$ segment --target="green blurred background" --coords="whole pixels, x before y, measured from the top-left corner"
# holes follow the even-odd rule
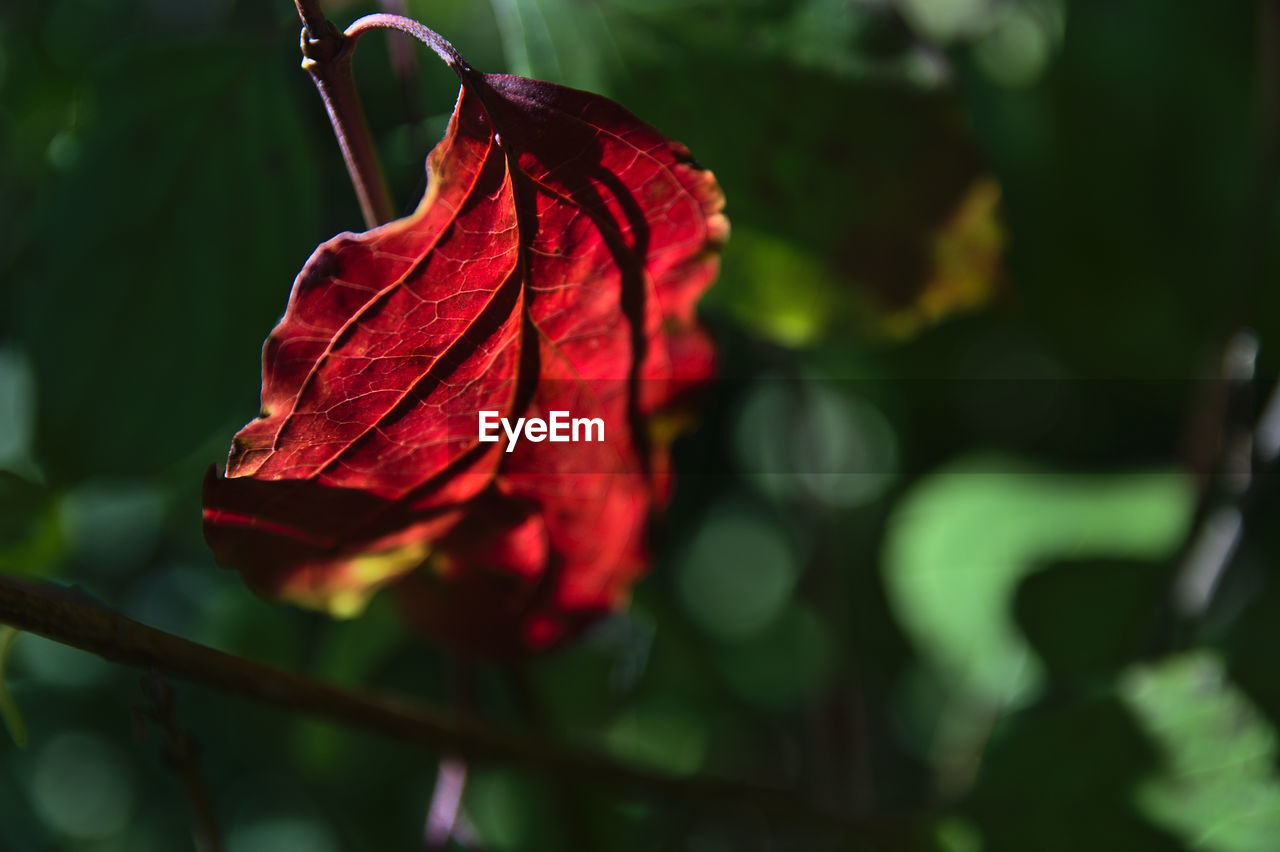
[[[724,185],[734,233],[703,314],[721,342],[725,368],[698,430],[678,443],[679,494],[657,536],[658,559],[627,612],[523,672],[481,671],[476,702],[484,716],[675,773],[710,772],[780,784],[852,817],[903,816],[918,829],[911,848],[956,852],[1109,849],[1251,852],[1280,849],[1278,496],[1258,482],[1237,553],[1206,595],[1184,593],[1203,572],[1191,542],[1245,471],[1221,457],[1250,426],[1280,364],[1275,148],[1280,106],[1280,13],[1273,3],[1145,0],[410,0],[407,11],[450,38],[476,68],[525,74],[605,93],[688,146]],[[386,600],[344,624],[261,602],[210,560],[199,530],[200,477],[257,409],[259,348],[311,248],[361,220],[318,97],[298,65],[296,12],[286,0],[49,0],[0,10],[0,570],[74,585],[147,625],[326,680],[445,701],[449,663],[403,634]],[[0,850],[190,849],[185,801],[165,765],[158,733],[132,721],[144,701],[137,673],[34,636],[2,634],[3,706],[12,738],[0,740]],[[178,684],[177,716],[194,737],[230,852],[417,849],[437,765],[433,754]],[[534,774],[478,768],[467,791],[465,849],[795,850],[851,848],[800,830],[550,785]],[[429,52],[366,38],[355,71],[400,210],[410,210],[423,188],[422,158],[444,129],[457,83]],[[324,8],[342,26],[373,5],[334,2]],[[1236,382],[1220,383],[1225,352]]]

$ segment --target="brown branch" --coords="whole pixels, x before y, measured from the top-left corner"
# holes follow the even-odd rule
[[[302,66],[311,76],[323,101],[337,139],[367,227],[371,228],[394,219],[394,208],[351,72],[351,63],[354,41],[343,35],[325,17],[316,0],[294,0],[304,26],[301,38]]]
[[[521,766],[588,789],[610,789],[697,808],[740,815],[746,813],[817,831],[879,844],[881,848],[907,846],[915,826],[901,821],[861,822],[814,808],[782,790],[705,776],[682,777],[625,765],[599,754],[513,734],[469,718],[437,710],[388,695],[348,690],[222,652],[137,623],[69,589],[0,575],[0,622],[88,651],[118,663],[145,668],[323,719],[335,724],[364,729],[476,761]]]

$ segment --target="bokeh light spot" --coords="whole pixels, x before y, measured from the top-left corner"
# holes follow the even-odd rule
[[[974,45],[974,56],[978,66],[992,81],[1010,88],[1026,87],[1037,81],[1047,66],[1054,50],[1053,35],[1050,31],[1051,22],[1031,9],[1015,4],[1002,8],[991,31]]]
[[[735,455],[739,467],[767,495],[777,498],[799,498],[839,507],[859,506],[878,498],[892,482],[897,471],[897,439],[889,423],[875,406],[859,397],[811,380],[766,379],[756,384],[748,393],[738,414],[734,436]]]
[[[60,833],[79,840],[103,839],[120,832],[129,822],[134,808],[135,786],[127,761],[117,748],[97,736],[79,732],[67,732],[53,739],[39,752],[30,786],[35,812],[50,828]]]
[[[790,597],[798,569],[793,551],[780,529],[766,514],[737,501],[720,504],[713,510],[679,558],[676,577],[678,595],[690,617],[708,633],[722,640],[743,639],[762,629],[779,613]]]

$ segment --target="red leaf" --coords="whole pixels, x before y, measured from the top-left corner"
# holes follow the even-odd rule
[[[660,421],[713,373],[710,341],[696,324],[694,304],[714,278],[728,227],[713,175],[694,164],[685,149],[603,97],[519,77],[469,74],[445,137],[428,158],[429,187],[415,214],[364,233],[340,235],[320,246],[296,280],[285,315],[264,346],[262,414],[236,434],[224,477],[211,472],[205,483],[205,535],[220,564],[239,569],[259,592],[350,615],[381,585],[394,583],[408,620],[418,631],[466,653],[497,656],[546,647],[623,603],[630,585],[645,569],[647,522],[667,495],[667,447]],[[485,444],[478,440],[478,411],[491,409],[512,420],[563,411],[604,422],[604,442]]]

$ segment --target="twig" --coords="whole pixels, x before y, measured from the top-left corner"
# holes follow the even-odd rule
[[[294,0],[304,26],[301,38],[301,47],[304,58],[302,66],[311,76],[324,103],[345,162],[367,227],[371,228],[394,219],[394,211],[389,192],[351,72],[351,60],[354,42],[341,33],[325,17],[316,0]]]
[[[220,852],[223,848],[212,803],[200,769],[195,745],[177,721],[172,688],[152,669],[143,676],[142,688],[151,706],[144,714],[158,726],[164,736],[165,757],[181,785],[191,810],[193,839],[196,852]]]
[[[135,622],[76,593],[60,587],[0,575],[0,621],[123,664],[148,668],[262,702],[305,713],[338,724],[367,730],[464,756],[473,762],[494,762],[525,766],[567,783],[595,789],[608,789],[734,814],[751,813],[793,825],[891,847],[905,845],[917,823],[895,819],[876,822],[857,821],[812,807],[783,790],[705,776],[684,777],[628,766],[606,757],[576,748],[517,736],[480,722],[386,695],[344,689],[209,648]]]

